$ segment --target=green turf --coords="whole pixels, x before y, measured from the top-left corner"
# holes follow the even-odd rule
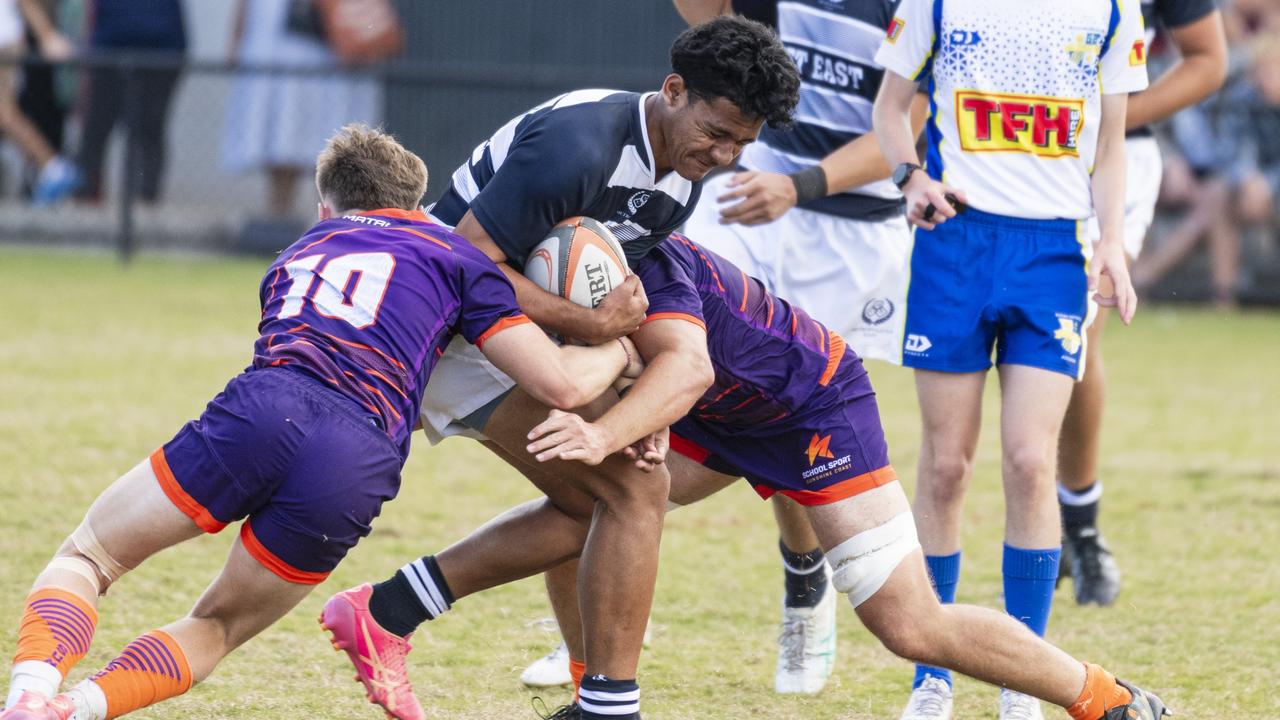
[[[1131,329],[1113,323],[1107,333],[1111,391],[1103,459],[1105,528],[1127,576],[1117,607],[1080,609],[1061,591],[1050,629],[1051,639],[1161,693],[1187,718],[1280,718],[1276,673],[1280,665],[1280,411],[1280,316],[1270,312],[1225,316],[1188,309],[1144,308]],[[265,262],[146,257],[124,269],[106,255],[0,248],[0,468],[0,651],[12,650],[22,600],[34,575],[76,523],[95,493],[165,440],[249,360],[257,316],[257,282]],[[908,690],[910,667],[881,650],[848,610],[842,609],[839,654],[832,681],[818,698],[777,697],[771,692],[780,580],[770,511],[743,485],[669,517],[649,648],[641,665],[648,718],[896,718]],[[440,548],[506,507],[534,495],[529,486],[473,443],[453,440],[434,450],[420,440],[405,473],[402,494],[333,577],[282,622],[228,658],[210,680],[185,697],[137,715],[150,718],[373,718],[343,658],[331,651],[314,621],[327,594],[366,579],[381,578],[409,559]],[[528,623],[549,614],[535,579],[466,600],[417,638],[411,669],[430,717],[532,717],[529,692],[516,681],[520,668],[550,648],[552,637]],[[161,554],[118,583],[101,605],[102,620],[91,654],[71,676],[75,681],[106,662],[132,636],[182,615],[217,571],[234,534],[227,532]],[[973,490],[967,506],[961,601],[998,606],[1001,523],[995,414],[988,411]],[[910,373],[876,364],[873,368],[895,465],[910,486],[919,434]],[[996,693],[975,683],[961,682],[956,703],[959,717],[992,717]],[[554,705],[566,695],[542,692]]]

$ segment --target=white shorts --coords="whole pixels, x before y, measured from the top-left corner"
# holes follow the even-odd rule
[[[770,293],[794,303],[830,329],[839,333],[859,356],[901,364],[903,322],[912,237],[904,215],[871,223],[795,208],[772,223],[757,226],[723,225],[719,222],[720,207],[714,199],[726,192],[731,172],[708,179],[702,190],[701,199],[682,231],[694,241],[720,255],[762,282]]]
[[[421,415],[426,436],[433,446],[446,437],[460,435],[484,440],[482,434],[462,424],[461,420],[505,393],[516,383],[485,358],[479,349],[456,335],[434,368],[425,391]]]
[[[1126,166],[1126,193],[1124,227],[1124,250],[1131,261],[1137,259],[1141,252],[1149,229],[1152,224],[1162,178],[1163,163],[1159,145],[1154,137],[1140,137],[1125,140]],[[1100,239],[1100,232],[1096,217],[1090,219],[1090,236],[1095,243]]]

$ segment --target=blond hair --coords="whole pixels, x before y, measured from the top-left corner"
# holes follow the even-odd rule
[[[422,159],[404,147],[389,134],[356,122],[343,127],[331,137],[317,159],[316,182],[322,200],[335,211],[393,209],[416,210],[427,188],[427,168]]]

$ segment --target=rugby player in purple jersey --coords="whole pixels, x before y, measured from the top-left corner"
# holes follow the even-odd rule
[[[369,530],[383,503],[395,497],[427,381],[444,347],[457,335],[466,338],[538,401],[561,408],[578,407],[600,394],[623,372],[638,373],[637,353],[626,339],[592,347],[557,347],[521,313],[511,284],[486,256],[415,209],[428,184],[425,164],[386,133],[352,125],[334,136],[316,161],[320,221],[273,262],[260,285],[262,315],[251,364],[168,442],[102,492],[35,582],[25,604],[5,720],[106,720],[183,693],[208,676],[221,658],[289,612]],[[67,671],[87,653],[97,620],[98,599],[113,582],[159,550],[243,520],[225,567],[186,617],[135,638],[103,670],[56,697]]]
[[[944,667],[1069,708],[1077,720],[1155,719],[1165,708],[1156,696],[1119,681],[1098,666],[1073,659],[1003,612],[973,606],[940,604],[930,585],[909,503],[889,460],[874,393],[860,358],[837,335],[788,302],[768,294],[761,283],[722,258],[679,235],[673,235],[632,265],[649,295],[648,317],[680,320],[704,333],[716,380],[684,417],[671,426],[671,502],[688,505],[744,477],[763,498],[781,493],[803,505],[833,569],[832,586],[847,596],[865,625],[889,650],[907,659]],[[385,651],[379,662],[403,667],[408,646],[384,628],[407,616],[428,617],[432,596],[453,602],[508,575],[511,547],[539,558],[551,571],[548,584],[571,654],[591,660],[579,634],[594,620],[577,614],[576,556],[590,539],[583,526],[559,522],[559,534],[539,533],[537,547],[529,547],[529,527],[545,528],[556,520],[540,500],[511,510],[451,547],[407,565],[429,589],[430,596],[389,597],[370,606],[363,627]],[[595,464],[622,450],[646,468],[663,459],[662,438],[641,454],[617,440],[635,427],[662,432],[623,401],[591,423],[575,413],[556,412],[529,433],[528,450],[542,466],[526,470],[552,483],[564,460]],[[597,692],[587,678],[582,682],[577,703],[561,709],[555,718],[637,715],[636,698]]]

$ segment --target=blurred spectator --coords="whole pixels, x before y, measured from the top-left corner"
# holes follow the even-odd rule
[[[1219,94],[1209,101],[1174,118],[1172,127],[1186,165],[1175,163],[1170,166],[1170,191],[1165,198],[1188,203],[1188,211],[1178,226],[1135,267],[1133,280],[1140,292],[1150,288],[1191,254],[1201,239],[1207,240],[1214,306],[1224,310],[1236,307],[1240,283],[1242,235],[1247,231],[1274,229],[1277,194],[1280,190],[1280,8],[1269,0],[1236,0],[1226,14],[1228,35],[1233,47],[1233,77]]]
[[[18,91],[19,63],[25,52],[24,34],[28,25],[36,38],[42,54],[49,60],[57,61],[69,58],[73,53],[73,46],[55,27],[37,0],[0,0],[0,132],[13,141],[38,171],[32,198],[36,205],[49,205],[69,195],[80,184],[80,175],[74,166],[56,154],[54,149],[18,105]]]
[[[309,0],[238,0],[233,40],[232,60],[251,68],[237,76],[228,107],[229,114],[223,141],[223,154],[225,165],[236,171],[268,170],[270,212],[284,218],[295,212],[295,189],[301,176],[310,173],[316,156],[330,135],[345,124],[356,121],[378,126],[382,115],[382,91],[375,79],[345,76],[340,73],[315,73],[316,69],[338,69],[338,61],[315,26],[295,19],[309,17]],[[253,71],[254,66],[301,68],[304,72],[295,76],[282,71]]]
[[[37,64],[24,67],[21,93],[19,97],[19,107],[50,145],[60,155],[63,150],[68,105],[65,98],[58,92],[60,88],[56,79],[60,69],[51,65]],[[60,6],[64,4],[58,0],[37,0],[52,23],[61,28],[67,28]],[[38,45],[38,38],[28,25],[25,39],[28,47]]]
[[[137,197],[149,203],[158,199],[164,171],[167,146],[167,120],[172,97],[180,75],[182,59],[186,48],[186,34],[180,0],[92,0],[89,9],[89,42],[92,58],[109,62],[93,68],[89,72],[79,163],[87,181],[79,196],[95,201],[101,199],[103,161],[112,131],[122,122],[126,136],[126,166],[135,172],[127,181],[136,183]],[[125,69],[109,64],[111,60],[127,55],[139,58],[144,67]]]

